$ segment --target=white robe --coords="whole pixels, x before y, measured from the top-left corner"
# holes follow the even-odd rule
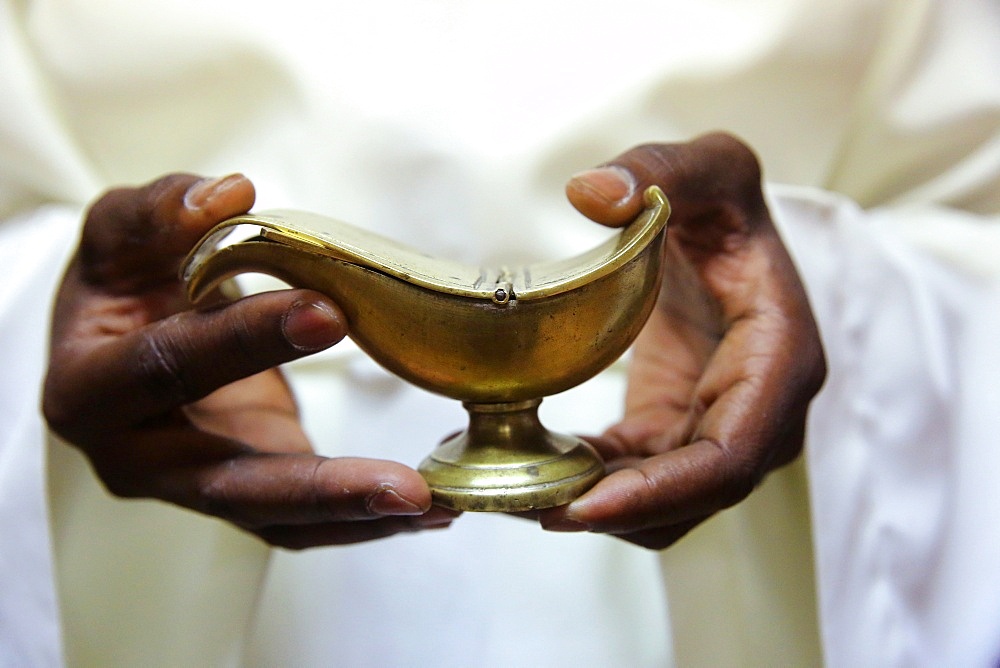
[[[160,3],[2,0],[0,7],[0,253],[7,276],[0,297],[0,536],[0,665],[59,665],[662,665],[670,654],[670,627],[680,665],[808,665],[824,659],[829,665],[988,665],[1000,656],[1000,498],[995,493],[1000,406],[991,371],[1000,368],[997,346],[1000,180],[1000,9],[993,0],[700,1],[626,0],[609,7],[564,0],[479,4],[437,0],[359,3],[177,1]],[[640,142],[677,140],[718,127],[739,133],[759,152],[769,181],[775,214],[807,285],[830,359],[831,375],[811,414],[805,461],[773,475],[751,499],[696,530],[660,558],[609,538],[550,534],[506,517],[467,514],[449,530],[303,554],[273,553],[221,523],[157,503],[107,498],[75,450],[50,446],[46,495],[44,432],[37,410],[48,301],[74,242],[83,205],[111,184],[142,182],[168,171],[246,172],[258,185],[259,203],[318,211],[377,230],[432,253],[468,261],[567,256],[607,234],[574,214],[560,196],[566,177]],[[346,344],[289,367],[310,433],[321,453],[389,457],[412,465],[464,419],[457,404],[407,387]],[[586,385],[545,401],[542,416],[551,427],[580,432],[599,431],[619,414],[624,365],[619,364]]]

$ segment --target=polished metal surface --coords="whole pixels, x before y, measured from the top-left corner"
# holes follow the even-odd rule
[[[280,211],[243,215],[220,224],[193,250],[182,272],[195,303],[227,279],[244,272],[267,273],[295,286],[321,291],[336,301],[348,317],[351,338],[381,365],[417,386],[462,401],[470,414],[470,429],[439,447],[420,467],[439,504],[463,510],[517,511],[565,504],[597,482],[603,469],[596,454],[580,439],[549,433],[537,420],[537,403],[544,397],[569,389],[593,376],[620,356],[637,336],[656,301],[662,277],[663,245],[669,206],[662,192],[654,187],[645,192],[646,211],[610,241],[571,259],[491,270],[430,257],[399,243],[335,220],[304,212]]]

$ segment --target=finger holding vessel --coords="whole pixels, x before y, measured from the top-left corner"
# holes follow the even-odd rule
[[[469,429],[439,446],[420,466],[438,504],[457,509],[511,512],[562,505],[583,493],[604,475],[601,460],[583,440],[547,431],[538,420],[537,408],[542,398],[574,387],[613,363],[635,339],[655,305],[662,279],[663,246],[670,204],[655,185],[645,193],[646,209],[614,238],[577,257],[519,267],[483,268],[431,257],[388,239],[332,219],[297,211],[273,211],[234,217],[209,232],[189,256],[182,271],[192,300],[199,301],[225,280],[245,272],[269,273],[293,286],[318,290],[336,300],[348,318],[350,335],[362,349],[385,368],[419,387],[462,401],[470,415]]]

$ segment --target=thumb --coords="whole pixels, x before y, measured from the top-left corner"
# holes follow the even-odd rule
[[[614,227],[625,225],[638,216],[644,205],[642,194],[651,185],[658,185],[670,200],[672,209],[671,226],[696,223],[707,216],[727,215],[734,212],[744,213],[752,217],[759,217],[765,205],[761,191],[761,170],[756,154],[735,136],[723,133],[713,133],[698,137],[689,142],[672,144],[648,144],[635,147],[601,166],[580,173],[572,177],[565,188],[570,203],[584,215],[598,223]]]
[[[572,205],[584,215],[594,221],[612,227],[623,226],[635,218],[642,208],[642,197],[636,194],[642,192],[634,175],[626,166],[615,164],[609,164],[581,172],[572,177],[566,187],[566,194]]]
[[[140,187],[114,189],[104,194],[89,210],[83,228],[79,251],[81,276],[88,283],[117,293],[132,292],[165,282],[175,282],[179,264],[196,241],[213,226],[227,218],[244,213],[254,204],[255,192],[252,183],[240,173],[213,179],[202,179],[192,174],[172,174]]]

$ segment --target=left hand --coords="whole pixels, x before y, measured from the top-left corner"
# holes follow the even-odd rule
[[[623,420],[592,441],[607,462],[609,475],[571,504],[538,513],[546,530],[605,532],[649,548],[665,548],[716,512],[743,500],[770,470],[792,461],[802,450],[808,406],[824,381],[826,366],[818,331],[801,281],[772,221],[762,193],[759,163],[748,147],[729,135],[713,134],[685,144],[641,146],[598,169],[577,176],[568,184],[567,195],[580,211],[597,222],[617,227],[631,220],[641,211],[643,190],[654,183],[664,190],[673,208],[666,246],[666,273],[659,302],[634,347]]]

